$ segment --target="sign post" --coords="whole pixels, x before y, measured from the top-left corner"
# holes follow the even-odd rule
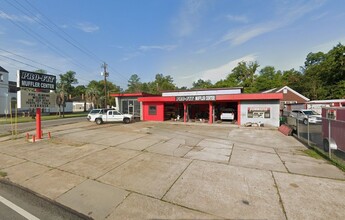
[[[23,88],[31,88],[35,89],[35,92],[31,92],[31,94],[26,94],[25,98],[21,95],[20,101],[18,98],[18,104],[19,102],[21,107],[25,107],[29,106],[36,109],[36,139],[42,139],[41,118],[41,107],[50,107],[53,103],[50,102],[48,97],[50,97],[49,93],[45,94],[41,93],[42,89],[49,90],[56,90],[56,76],[53,75],[43,74],[22,70],[18,70],[17,77],[17,86]]]
[[[42,139],[42,135],[41,122],[41,108],[36,108],[36,138],[38,139]],[[38,89],[35,89],[36,92],[40,92],[42,90]]]

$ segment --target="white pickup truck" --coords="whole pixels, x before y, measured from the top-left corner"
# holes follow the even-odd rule
[[[96,124],[100,125],[100,124],[108,122],[123,122],[127,124],[133,121],[134,119],[133,115],[129,114],[123,114],[119,112],[116,110],[108,110],[106,113],[106,114],[101,115],[95,119]]]

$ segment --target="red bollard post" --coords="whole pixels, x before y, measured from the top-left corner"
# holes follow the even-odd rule
[[[33,143],[35,143],[35,135],[33,135],[32,138]]]
[[[48,138],[51,139],[51,134],[52,133],[48,132]]]

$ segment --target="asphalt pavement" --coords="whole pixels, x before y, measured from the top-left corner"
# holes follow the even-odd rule
[[[0,139],[0,171],[7,174],[5,179],[32,191],[43,197],[95,219],[319,219],[345,219],[344,201],[345,191],[345,173],[325,160],[310,157],[304,152],[307,148],[293,137],[285,136],[273,128],[259,127],[246,128],[228,124],[212,125],[201,123],[140,122],[129,124],[118,123],[98,125],[83,120],[82,122],[49,127],[53,137],[32,143],[25,140],[24,135],[15,140]]]
[[[34,220],[54,219],[55,220],[86,220],[91,218],[76,212],[53,201],[48,199],[43,198],[31,191],[10,182],[0,179],[0,219],[5,220],[21,220],[25,219]]]

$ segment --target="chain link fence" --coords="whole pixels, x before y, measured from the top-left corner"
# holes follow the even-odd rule
[[[329,158],[333,162],[341,165],[341,167],[345,167],[345,121],[337,120],[335,118],[325,117],[318,117],[318,120],[312,119],[308,117],[297,115],[297,117],[285,116],[283,120],[285,124],[288,124],[293,130],[293,135],[301,141],[310,147],[314,149],[324,156]]]

